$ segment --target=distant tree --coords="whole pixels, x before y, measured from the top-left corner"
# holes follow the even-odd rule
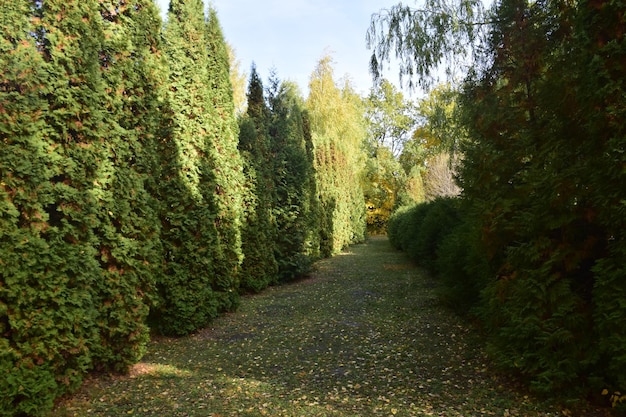
[[[378,149],[384,146],[388,148],[395,157],[401,153],[404,143],[409,139],[416,122],[416,110],[412,102],[405,100],[403,94],[399,91],[388,81],[383,79],[372,88],[365,102],[365,116],[369,123],[368,129],[370,145],[373,149],[373,154]]]
[[[428,201],[433,200],[439,197],[450,197],[457,196],[462,192],[456,180],[456,170],[458,165],[458,161],[450,160],[450,155],[444,152],[430,157],[426,162],[426,168],[423,174],[424,197]]]
[[[394,211],[403,201],[402,191],[406,184],[407,176],[397,159],[393,156],[390,150],[386,146],[382,146],[376,150],[376,154],[368,159],[363,184],[364,193],[367,210],[367,224],[368,232],[373,234],[386,232],[386,228],[387,222]]]
[[[226,46],[227,47],[230,65],[230,79],[233,90],[233,96],[236,116],[239,116],[244,114],[246,110],[246,91],[247,75],[241,68],[241,62],[237,58],[235,49],[231,45],[227,43]]]
[[[316,230],[317,210],[311,204],[311,198],[315,196],[315,178],[312,161],[307,151],[307,142],[311,142],[309,132],[305,130],[304,102],[297,85],[291,82],[281,82],[273,73],[270,78],[270,85],[267,91],[270,114],[269,132],[276,194],[274,211],[277,227],[276,241],[280,280],[292,279],[308,271],[311,262],[319,252],[318,242],[311,237]]]
[[[240,119],[239,147],[244,163],[244,172],[246,179],[246,192],[244,197],[245,217],[243,228],[243,247],[244,257],[241,273],[241,288],[248,291],[259,291],[277,282],[278,266],[276,259],[277,248],[276,243],[277,225],[273,214],[276,198],[276,188],[273,170],[273,159],[269,134],[270,113],[264,95],[263,84],[253,64],[249,80],[247,97],[248,105],[246,115]]]
[[[328,256],[341,250],[347,245],[364,239],[366,226],[362,181],[365,161],[364,144],[366,137],[366,126],[363,117],[364,111],[360,99],[347,84],[342,90],[336,84],[333,78],[332,60],[328,55],[321,59],[312,75],[309,87],[310,91],[306,104],[310,116],[312,137],[314,146],[316,178],[321,204],[321,251],[323,256]]]

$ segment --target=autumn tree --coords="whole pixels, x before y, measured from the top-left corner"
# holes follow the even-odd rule
[[[370,234],[385,233],[387,222],[394,211],[398,206],[409,203],[408,195],[405,191],[407,176],[397,159],[385,145],[376,150],[375,154],[367,159],[365,174],[363,185],[364,194],[367,211],[367,229]]]
[[[361,182],[364,168],[365,158],[363,147],[366,136],[366,129],[360,97],[355,94],[348,84],[343,89],[339,88],[333,77],[332,61],[328,55],[321,59],[312,75],[309,87],[310,92],[306,105],[310,115],[312,140],[314,145],[316,178],[321,206],[322,215],[321,228],[321,254],[327,256],[339,251],[349,244],[360,241],[365,238],[365,207]]]
[[[383,79],[372,88],[368,97],[364,100],[365,110],[365,117],[368,123],[367,151],[368,155],[364,188],[367,210],[367,221],[369,233],[379,233],[384,231],[390,215],[399,205],[408,203],[408,194],[403,191],[408,174],[402,170],[397,159],[401,153],[404,145],[410,138],[416,119],[415,106],[409,101],[388,81]]]
[[[247,75],[241,68],[241,62],[237,58],[236,51],[230,44],[226,43],[230,65],[230,80],[233,90],[233,97],[236,115],[240,116],[244,114],[246,109],[246,91]]]
[[[391,151],[392,155],[397,156],[401,153],[404,143],[409,139],[416,122],[416,109],[412,102],[405,99],[403,94],[392,84],[388,80],[383,79],[373,87],[365,101],[365,116],[369,124],[368,128],[370,147],[375,150],[385,146]]]

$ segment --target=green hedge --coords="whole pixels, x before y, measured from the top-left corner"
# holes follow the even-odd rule
[[[152,292],[152,274],[160,267],[159,231],[152,197],[144,187],[151,159],[142,149],[151,149],[151,132],[140,117],[142,110],[151,107],[138,90],[155,90],[147,76],[141,85],[128,79],[144,73],[124,58],[131,48],[136,58],[150,55],[149,29],[160,31],[160,20],[154,6],[130,7],[113,18],[103,2],[89,1],[74,4],[52,1],[33,6],[32,2],[18,1],[3,5],[1,21],[0,67],[4,75],[0,88],[0,266],[0,346],[0,402],[2,415],[44,415],[57,397],[77,387],[88,369],[125,370],[142,356],[148,338],[146,294]],[[121,92],[135,94],[134,105],[128,106]],[[133,32],[133,21],[142,21],[143,27]],[[130,113],[136,124],[129,123]]]
[[[437,273],[437,257],[438,249],[442,242],[461,222],[459,207],[460,199],[452,198],[439,198],[431,202],[423,203],[407,208],[402,208],[396,211],[389,220],[388,235],[393,246],[404,251],[418,264],[425,267],[432,273]]]

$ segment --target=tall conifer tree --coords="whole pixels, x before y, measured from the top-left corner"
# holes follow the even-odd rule
[[[29,1],[3,2],[1,15],[2,37],[0,60],[3,76],[0,89],[0,169],[2,204],[0,235],[0,321],[2,350],[0,387],[2,410],[18,415],[41,415],[51,408],[53,399],[80,383],[84,372],[91,366],[90,348],[98,339],[96,324],[97,310],[93,289],[102,278],[96,250],[98,242],[94,230],[99,224],[97,182],[102,127],[105,119],[100,104],[104,89],[99,75],[98,54],[101,49],[103,35],[96,1],[48,1],[35,4]]]
[[[268,99],[270,114],[269,130],[271,153],[273,157],[273,169],[276,187],[276,200],[274,212],[277,226],[276,243],[280,280],[293,279],[306,271],[312,259],[318,255],[319,248],[317,240],[312,239],[312,234],[319,231],[315,228],[317,211],[311,205],[311,198],[315,191],[315,178],[312,161],[307,153],[307,139],[310,143],[310,137],[306,137],[304,118],[304,103],[296,85],[289,82],[280,82],[276,76],[272,75],[268,92]]]
[[[209,64],[207,49],[206,25],[202,0],[171,0],[165,34],[170,73],[170,89],[168,97],[173,116],[172,129],[174,146],[167,149],[174,153],[166,155],[168,165],[164,168],[161,197],[163,206],[161,235],[165,254],[165,270],[158,287],[160,299],[160,305],[152,311],[153,322],[165,333],[178,334],[188,333],[208,323],[223,308],[221,304],[234,289],[229,284],[217,283],[216,278],[219,271],[214,262],[224,257],[220,244],[217,223],[217,204],[215,200],[216,184],[210,135],[214,128],[211,119],[213,103],[208,92]]]
[[[243,259],[241,235],[243,216],[243,193],[244,181],[241,158],[238,148],[239,127],[236,119],[232,85],[230,79],[230,60],[228,50],[215,9],[210,8],[207,23],[207,32],[208,76],[207,80],[211,122],[212,127],[208,134],[208,144],[212,157],[212,166],[215,183],[216,224],[221,250],[217,255],[221,257],[216,260],[216,277],[215,288],[217,292],[225,297],[220,303],[223,308],[231,308],[236,305],[239,274],[239,268]]]
[[[272,169],[272,158],[270,146],[268,126],[269,122],[269,110],[265,101],[263,85],[253,65],[251,72],[248,90],[248,104],[247,113],[241,120],[241,129],[239,139],[239,146],[244,162],[244,171],[246,176],[247,188],[245,199],[245,221],[243,231],[243,241],[244,259],[242,267],[241,284],[243,289],[251,291],[258,291],[277,281],[278,266],[275,256],[276,225],[273,215],[275,196],[275,187]]]
[[[162,267],[162,255],[157,203],[149,192],[152,175],[158,177],[157,136],[163,133],[160,128],[164,114],[161,109],[164,60],[159,57],[161,20],[153,2],[146,0],[121,1],[99,1],[105,39],[99,57],[101,72],[107,93],[102,104],[108,121],[101,131],[107,138],[101,145],[104,157],[99,164],[100,178],[97,184],[99,196],[101,227],[97,229],[99,260],[104,278],[97,284],[98,291],[95,301],[99,306],[100,340],[95,346],[97,365],[121,371],[141,358],[149,337],[146,321],[149,300]]]

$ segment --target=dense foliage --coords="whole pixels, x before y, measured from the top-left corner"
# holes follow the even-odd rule
[[[171,110],[171,136],[162,138],[168,141],[160,182],[161,218],[162,227],[161,238],[164,248],[163,271],[157,282],[157,303],[151,312],[152,325],[167,334],[186,334],[204,326],[220,312],[235,307],[237,300],[237,270],[241,257],[238,224],[241,220],[237,200],[243,179],[237,166],[238,154],[235,147],[237,135],[228,70],[228,56],[213,13],[209,22],[205,21],[202,1],[181,1],[173,0],[170,5],[165,33],[166,45],[165,51],[169,64],[169,87],[166,98]]]
[[[624,332],[613,324],[626,314],[626,306],[613,297],[624,292],[626,283],[615,266],[623,260],[624,224],[621,217],[624,213],[624,107],[622,78],[616,79],[623,63],[616,66],[616,59],[623,59],[626,49],[617,17],[624,9],[610,1],[598,6],[583,1],[575,8],[558,2],[546,3],[503,2],[495,11],[496,22],[490,43],[493,47],[491,69],[468,79],[465,106],[472,139],[466,147],[466,163],[462,172],[464,192],[481,224],[489,258],[497,277],[486,287],[483,317],[490,327],[501,362],[529,376],[538,390],[572,389],[572,383],[599,391],[606,385],[613,388],[625,387],[626,363],[619,360],[626,347]]]
[[[1,129],[0,172],[2,191],[0,274],[0,328],[2,348],[0,398],[3,414],[39,415],[49,409],[55,397],[77,386],[89,368],[124,370],[141,357],[149,333],[145,324],[149,302],[142,297],[153,290],[152,276],[159,267],[160,249],[154,201],[147,190],[147,174],[156,166],[154,157],[147,152],[154,147],[154,134],[159,125],[152,120],[157,104],[149,101],[158,81],[151,71],[155,63],[150,51],[157,46],[160,20],[151,2],[133,1],[111,12],[109,2],[19,2],[2,2],[2,51],[0,56],[3,73],[0,104]],[[131,54],[147,63],[141,70],[135,69]]]
[[[564,392],[570,395],[612,393],[626,388],[625,333],[621,323],[626,315],[624,270],[625,238],[625,115],[624,84],[626,44],[623,3],[616,1],[536,2],[501,0],[483,20],[471,20],[480,10],[470,2],[459,2],[455,9],[445,2],[427,2],[427,9],[410,14],[407,7],[390,12],[397,18],[380,21],[389,30],[401,29],[389,41],[383,29],[375,56],[387,58],[391,45],[414,33],[416,42],[400,48],[406,74],[413,66],[424,75],[448,52],[455,53],[459,44],[449,38],[459,28],[475,31],[470,40],[486,34],[465,81],[460,102],[462,118],[458,119],[467,131],[460,174],[463,202],[462,225],[440,243],[437,258],[451,267],[439,267],[452,294],[467,290],[475,310],[488,331],[491,350],[499,364],[527,378],[534,390],[544,393]],[[425,216],[417,225],[419,231],[407,232],[394,225],[395,232],[423,234],[429,216],[420,207],[412,216]],[[431,44],[442,48],[433,56],[419,56],[430,37],[442,37]],[[437,22],[434,16],[442,16],[443,33],[425,32]],[[455,30],[445,22],[456,15],[464,17]]]
[[[365,154],[363,147],[366,136],[366,131],[360,99],[346,83],[343,89],[338,87],[334,79],[331,58],[327,56],[321,59],[311,77],[310,92],[306,104],[310,117],[311,132],[315,159],[314,164],[317,184],[321,207],[320,234],[320,251],[323,256],[328,256],[339,251],[349,244],[361,241],[366,237],[365,210],[363,202],[362,176],[364,172]]]
[[[369,234],[384,233],[391,213],[398,207],[414,203],[423,199],[421,183],[412,183],[413,187],[408,186],[411,179],[416,179],[418,171],[404,170],[400,163],[399,158],[404,145],[409,141],[416,123],[416,108],[412,102],[405,99],[403,94],[392,84],[386,80],[382,80],[371,89],[370,93],[364,101],[365,115],[367,122],[367,134],[366,148],[367,156],[365,177],[363,183],[367,212],[367,226]]]
[[[276,239],[276,258],[279,266],[278,277],[280,282],[298,277],[309,271],[310,262],[320,256],[319,247],[319,204],[313,160],[313,146],[309,124],[308,113],[304,106],[304,102],[296,85],[289,82],[281,82],[275,77],[271,77],[268,98],[270,114],[269,130],[270,136],[270,148],[273,164],[272,168],[276,190],[274,214],[278,232]]]
[[[241,128],[238,145],[244,160],[244,171],[246,176],[247,190],[245,197],[245,221],[243,231],[243,249],[245,257],[242,265],[241,278],[241,284],[244,289],[250,291],[259,291],[276,282],[278,278],[278,263],[276,259],[276,238],[278,231],[273,212],[276,196],[276,187],[273,175],[269,133],[269,109],[265,99],[263,85],[254,65],[251,72],[248,88],[248,106],[246,115],[240,120]]]
[[[0,190],[0,415],[45,415],[58,397],[78,387],[89,370],[124,372],[144,354],[150,330],[178,336],[199,330],[220,313],[236,308],[242,291],[252,291],[305,274],[312,260],[321,255],[320,219],[328,218],[339,232],[337,248],[364,237],[363,196],[357,180],[346,163],[340,171],[345,188],[332,189],[340,204],[323,216],[321,201],[329,201],[328,190],[318,189],[314,160],[319,151],[311,138],[315,131],[303,100],[293,85],[274,80],[266,95],[254,70],[250,80],[248,113],[237,120],[230,70],[230,56],[214,9],[205,16],[202,0],[172,0],[165,27],[152,1],[19,1],[0,1]],[[361,124],[345,121],[341,127],[346,134],[330,137],[325,145],[347,138],[359,149]],[[360,155],[341,145],[343,157]],[[345,117],[359,119],[355,106]],[[345,104],[357,102],[344,93]]]

